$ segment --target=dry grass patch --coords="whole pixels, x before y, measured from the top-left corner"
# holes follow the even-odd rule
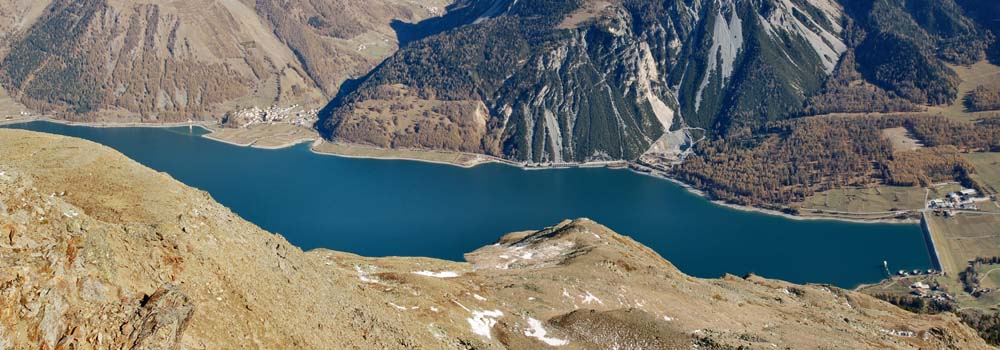
[[[1000,152],[985,152],[981,153],[972,153],[962,155],[975,166],[975,174],[973,174],[973,178],[985,186],[993,193],[1000,193]]]
[[[263,148],[280,148],[290,146],[294,144],[315,140],[319,137],[318,133],[313,129],[301,126],[289,124],[273,124],[269,125],[255,125],[248,128],[234,129],[218,129],[205,137],[242,146],[249,146]]]
[[[359,145],[340,143],[322,142],[313,146],[313,150],[317,152],[347,157],[362,158],[391,159],[405,159],[450,164],[465,167],[469,167],[486,162],[491,161],[491,157],[481,155],[448,151],[426,150],[402,149],[390,149]]]
[[[913,187],[877,186],[870,188],[849,188],[835,189],[814,194],[805,199],[799,208],[816,210],[857,213],[872,213],[905,210],[917,210],[923,208],[926,192],[925,188]]]
[[[968,94],[979,86],[984,85],[999,84],[995,81],[1000,75],[1000,67],[992,64],[985,60],[966,67],[967,66],[949,65],[958,75],[961,81],[958,88],[958,94],[956,100],[952,103],[948,105],[928,107],[928,113],[933,114],[940,114],[951,119],[959,121],[972,121],[987,117],[1000,116],[1000,112],[995,111],[975,112],[969,112],[964,103],[964,99]]]
[[[915,150],[923,147],[922,143],[914,138],[912,134],[904,127],[897,127],[895,128],[890,128],[882,130],[884,136],[889,139],[895,151],[906,151]]]
[[[969,261],[979,257],[996,256],[1000,250],[1000,215],[984,213],[962,213],[954,217],[946,218],[942,216],[927,215],[926,220],[934,241],[943,270],[953,277],[957,277],[959,272],[965,269]]]

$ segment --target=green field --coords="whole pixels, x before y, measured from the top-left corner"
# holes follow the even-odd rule
[[[981,286],[985,288],[1000,288],[1000,264],[981,265]]]
[[[879,186],[871,188],[855,188],[835,189],[819,193],[806,198],[800,208],[828,211],[835,211],[857,213],[882,212],[901,210],[915,210],[924,208],[925,189],[912,187]]]
[[[852,188],[836,189],[818,193],[806,198],[798,207],[802,209],[825,211],[830,212],[863,213],[880,213],[907,210],[919,210],[924,208],[926,199],[942,198],[948,193],[962,188],[956,184],[942,184],[928,189],[917,187],[879,186],[871,188]]]
[[[977,153],[964,154],[964,157],[972,163],[975,167],[975,174],[972,176],[989,188],[994,193],[1000,193],[1000,152],[983,152]]]
[[[988,61],[982,61],[969,66],[948,65],[958,74],[961,81],[958,87],[958,97],[952,104],[941,106],[932,106],[928,107],[927,114],[939,114],[957,121],[973,121],[981,118],[997,116],[1000,112],[996,111],[974,112],[967,111],[963,101],[964,97],[971,91],[981,85],[986,85],[997,84],[997,77],[1000,76],[1000,67],[989,63]]]
[[[967,267],[969,260],[979,257],[1000,255],[1000,215],[961,213],[957,216],[948,218],[928,213],[925,218],[932,235],[937,253],[945,275],[925,276],[893,277],[876,284],[864,286],[858,290],[872,295],[887,294],[900,296],[907,295],[912,291],[910,284],[920,281],[930,284],[939,283],[945,291],[953,295],[960,308],[970,308],[985,311],[997,311],[1000,306],[1000,292],[989,293],[977,298],[965,292],[963,283],[959,280],[959,273]],[[980,276],[980,286],[986,288],[1000,288],[1000,264],[982,265]]]
[[[950,275],[956,277],[959,272],[965,269],[969,261],[978,257],[994,256],[1000,254],[1000,215],[988,214],[963,213],[955,217],[948,218],[927,214],[926,220],[934,239],[934,243],[941,261],[942,269]]]

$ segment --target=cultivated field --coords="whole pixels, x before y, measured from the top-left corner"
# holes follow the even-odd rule
[[[926,222],[933,238],[943,270],[953,277],[957,277],[959,272],[965,269],[969,261],[978,257],[983,257],[1000,255],[1000,215],[983,213],[962,213],[954,217],[947,218],[930,214],[926,215]]]
[[[981,282],[981,286],[984,288],[1000,288],[1000,264],[992,264],[988,265],[982,265]]]
[[[281,148],[293,145],[299,143],[311,141],[319,138],[318,133],[313,129],[301,126],[289,124],[272,124],[268,125],[255,125],[248,128],[232,129],[227,128],[214,130],[211,134],[206,135],[206,137],[220,141],[242,146],[248,146],[262,148]]]
[[[814,211],[840,212],[861,214],[868,213],[880,213],[910,210],[919,210],[924,208],[926,198],[938,198],[943,197],[949,192],[959,190],[960,186],[956,184],[943,184],[927,189],[918,187],[878,186],[871,188],[847,188],[825,191],[806,198],[804,202],[798,205],[799,209]]]

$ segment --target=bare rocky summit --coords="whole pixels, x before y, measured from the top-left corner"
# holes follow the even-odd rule
[[[491,245],[466,254],[467,263],[423,258],[371,258],[321,249],[306,252],[242,219],[207,195],[143,166],[106,147],[78,139],[24,131],[0,129],[0,349],[225,349],[248,348],[344,349],[533,349],[550,347],[608,349],[989,349],[977,335],[951,314],[917,315],[859,293],[822,285],[797,285],[756,276],[701,279],[687,276],[647,247],[587,219],[566,221],[542,230],[510,233]]]

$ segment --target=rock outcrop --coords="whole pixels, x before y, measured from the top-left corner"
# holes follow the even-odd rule
[[[916,315],[862,294],[823,285],[797,285],[756,276],[701,279],[689,277],[651,250],[588,219],[568,220],[546,229],[507,234],[496,243],[466,254],[467,263],[423,258],[371,258],[321,249],[306,252],[236,216],[208,195],[143,166],[106,147],[78,139],[23,131],[0,129],[0,349],[217,349],[221,348],[378,349],[531,349],[555,347],[569,349],[774,349],[837,348],[848,349],[988,349],[987,345],[952,314]]]

